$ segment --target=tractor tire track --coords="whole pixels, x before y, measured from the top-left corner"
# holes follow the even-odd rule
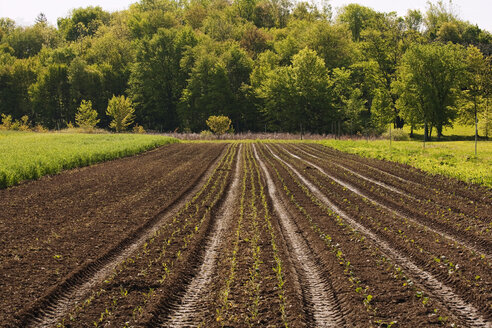
[[[209,286],[213,278],[218,257],[221,250],[221,243],[231,224],[232,216],[234,209],[235,202],[238,198],[239,194],[240,175],[242,162],[241,161],[241,153],[242,145],[240,145],[235,169],[233,181],[229,187],[226,198],[220,209],[218,217],[215,221],[209,238],[205,244],[205,252],[203,260],[198,272],[192,279],[187,287],[183,297],[174,305],[175,309],[158,325],[161,327],[184,327],[197,326],[200,322],[196,320],[196,314],[207,309],[202,300],[209,290]]]
[[[37,301],[35,305],[30,309],[26,310],[21,316],[19,320],[19,325],[23,327],[35,327],[40,328],[53,326],[62,318],[63,318],[73,305],[81,302],[90,290],[100,282],[117,267],[117,265],[127,258],[136,250],[153,234],[174,215],[197,193],[220,160],[227,152],[227,147],[223,152],[216,157],[206,169],[192,182],[188,188],[174,198],[170,205],[156,216],[99,258],[93,261],[87,263],[74,273],[67,277],[65,281],[55,287],[49,292],[47,296]]]
[[[306,302],[308,306],[307,311],[311,316],[312,326],[317,327],[343,327],[345,324],[341,309],[335,294],[328,279],[320,275],[320,269],[313,258],[312,252],[309,246],[302,236],[295,222],[283,203],[267,168],[257,152],[256,145],[253,145],[254,154],[266,178],[268,193],[279,218],[281,228],[284,232],[284,237],[290,246],[292,256],[294,256],[293,262],[296,264],[296,271],[301,273],[299,278]]]
[[[475,307],[464,300],[449,287],[441,282],[430,273],[420,268],[410,259],[389,245],[388,243],[377,236],[369,229],[349,216],[342,210],[328,199],[321,191],[290,164],[282,159],[272,151],[267,144],[266,147],[276,160],[285,164],[306,186],[321,202],[336,213],[354,228],[363,234],[370,240],[388,257],[392,258],[394,262],[401,266],[413,279],[416,282],[422,286],[439,299],[444,306],[454,313],[470,327],[480,327],[491,328],[492,324],[485,319]]]
[[[410,190],[427,190],[432,194],[438,190],[447,195],[450,199],[463,204],[472,205],[476,205],[486,199],[491,199],[491,194],[482,187],[478,186],[468,185],[463,186],[464,182],[452,181],[450,185],[445,182],[436,175],[430,175],[414,168],[410,169],[401,164],[393,163],[405,176],[403,177],[388,171],[390,168],[381,168],[370,159],[363,158],[354,154],[343,153],[343,159],[346,162],[350,162],[357,166],[364,166],[370,171],[375,172],[384,176],[397,180],[405,185],[412,186]],[[338,153],[327,147],[321,146],[327,149],[319,149],[313,145],[309,145],[305,148],[313,152],[320,153],[336,160],[340,160]],[[421,179],[428,179],[430,176],[437,183],[430,188],[428,184],[422,183]],[[458,213],[460,213],[460,209],[450,205]],[[490,222],[490,217],[481,219],[486,219],[486,222]],[[472,190],[463,190],[471,187]],[[360,157],[360,161],[354,158]]]
[[[383,204],[379,201],[370,196],[367,192],[362,191],[350,183],[341,180],[331,175],[319,166],[313,163],[292,153],[283,147],[282,150],[292,157],[302,161],[314,168],[329,178],[342,186],[359,195],[366,198],[380,207],[403,219],[408,219],[414,223],[458,244],[470,250],[479,254],[483,254],[487,259],[488,261],[492,261],[492,255],[490,252],[490,247],[476,243],[471,244],[470,241],[457,234],[451,235],[442,229],[437,228],[423,222],[416,218],[406,215],[399,211]],[[339,164],[332,162],[332,164],[353,174],[362,179],[376,184],[382,187],[408,197],[416,200],[416,198],[386,184],[382,182],[379,182],[364,176],[350,169],[346,168]],[[298,150],[311,156],[320,159],[319,157],[310,154],[300,149]]]

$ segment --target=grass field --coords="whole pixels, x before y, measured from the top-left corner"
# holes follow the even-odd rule
[[[475,132],[475,125],[466,125],[456,124],[452,127],[444,127],[443,132],[442,141],[468,141],[474,140]],[[414,140],[423,140],[424,130],[423,128],[419,129],[414,129]],[[484,138],[484,133],[483,128],[479,124],[479,138]],[[432,141],[437,140],[436,131],[437,130],[433,129],[432,134]],[[403,129],[408,135],[411,131],[410,126],[406,125]],[[489,138],[491,137],[489,134]]]
[[[474,152],[474,141],[459,141],[427,142],[424,150],[422,142],[414,141],[394,141],[391,148],[388,140],[378,140],[369,142],[362,140],[354,141],[326,140],[319,143],[346,152],[357,154],[366,157],[388,160],[406,164],[413,166],[433,174],[441,174],[459,179],[465,181],[492,187],[492,141],[481,141],[478,145],[478,155],[475,159]]]
[[[96,134],[43,133],[0,131],[0,188],[11,186],[25,180],[36,179],[44,175],[57,173],[62,170],[89,165],[108,160],[131,155],[169,143],[177,142],[177,139],[160,136],[128,134]]]

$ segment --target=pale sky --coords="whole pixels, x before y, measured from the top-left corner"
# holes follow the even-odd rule
[[[107,11],[111,11],[127,9],[131,3],[137,2],[137,0],[0,0],[0,17],[8,17],[15,20],[20,25],[28,25],[33,24],[35,18],[41,11],[45,14],[50,22],[55,25],[58,17],[67,16],[71,9],[76,8],[90,6],[100,6]],[[452,0],[458,16],[462,19],[467,20],[492,33],[492,0]],[[425,12],[427,0],[356,0],[352,1],[342,0],[329,0],[330,5],[335,9],[349,3],[357,3],[383,12],[396,11],[400,16],[404,16],[408,9],[419,9]]]

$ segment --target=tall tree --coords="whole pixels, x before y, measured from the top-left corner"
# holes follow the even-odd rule
[[[329,103],[331,82],[323,60],[319,57],[315,51],[305,48],[293,57],[292,65],[275,69],[267,73],[266,78],[257,90],[258,95],[264,99],[264,112],[272,128],[279,128],[285,131],[302,131],[325,132],[329,124],[332,108]]]
[[[228,115],[234,105],[233,94],[225,65],[216,55],[208,53],[200,53],[193,67],[185,89],[183,91],[180,103],[179,114],[184,130],[199,131],[206,129],[206,120],[209,116],[216,115]]]
[[[473,122],[475,126],[475,155],[477,155],[478,127],[478,122],[480,114],[486,112],[486,103],[485,99],[490,92],[490,82],[492,74],[492,68],[490,64],[490,61],[485,58],[478,48],[470,45],[467,49],[466,63],[467,65],[467,89],[464,93],[466,101],[469,101],[470,106],[466,105],[462,106],[462,120],[466,122]]]
[[[68,79],[68,69],[66,65],[62,64],[52,64],[41,71],[35,83],[30,88],[29,92],[37,121],[41,122],[46,126],[50,128],[60,128],[75,118],[75,109],[72,103],[70,92],[70,87]]]
[[[352,37],[354,41],[359,41],[361,36],[362,31],[373,23],[376,18],[377,14],[375,11],[367,7],[356,4],[350,4],[341,8],[338,18],[339,21],[346,24],[352,33]]]
[[[197,42],[194,32],[190,28],[179,30],[159,29],[150,41],[145,39],[139,42],[136,61],[132,68],[130,79],[130,93],[135,103],[136,108],[137,120],[140,124],[144,124],[147,128],[161,130],[174,130],[179,124],[177,114],[177,107],[182,91],[186,87],[187,70],[181,68],[180,63],[184,56]]]
[[[82,37],[94,35],[99,28],[101,26],[109,23],[110,18],[110,14],[102,9],[100,6],[92,7],[94,6],[88,6],[90,7],[73,9],[69,17],[65,18],[59,18],[57,22],[60,30],[68,41],[74,41]]]
[[[438,139],[442,136],[443,127],[451,125],[457,114],[456,107],[457,101],[461,88],[466,67],[464,61],[464,53],[462,47],[450,44],[446,45],[430,44],[426,45],[414,45],[405,53],[398,69],[398,79],[394,84],[394,90],[399,96],[398,106],[402,111],[402,115],[414,120],[418,117],[419,123],[424,123],[425,131],[425,139],[429,137],[429,127],[436,127]]]

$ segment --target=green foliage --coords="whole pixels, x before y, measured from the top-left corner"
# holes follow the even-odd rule
[[[360,126],[363,124],[362,119],[363,121],[362,114],[365,109],[365,102],[367,101],[362,98],[362,93],[358,88],[354,88],[346,102],[346,108],[347,122],[350,134],[354,134],[358,130],[360,130]]]
[[[48,174],[54,174],[66,169],[84,166],[120,157],[128,156],[166,144],[178,142],[177,139],[159,136],[128,134],[75,134],[43,133],[0,131],[0,173],[0,189],[17,184],[23,180],[36,179]]]
[[[13,122],[12,121],[12,116],[10,115],[1,114],[2,120],[1,128],[4,130],[10,130],[12,126]]]
[[[94,7],[90,6],[85,8],[80,8],[72,10],[70,17],[66,18],[58,18],[58,25],[60,30],[68,41],[74,41],[82,37],[94,35],[100,26],[109,22],[110,13],[103,11],[101,7],[98,6]]]
[[[122,95],[123,96],[114,96],[109,100],[107,109],[105,114],[113,118],[109,126],[117,131],[115,132],[122,132],[126,130],[129,125],[133,124],[134,118],[135,118],[134,113],[135,111],[132,104],[131,100]]]
[[[204,130],[200,132],[200,139],[209,139],[213,137],[213,133],[211,131],[207,130]]]
[[[36,112],[36,119],[49,128],[61,128],[67,122],[73,119],[76,110],[71,106],[70,87],[68,77],[68,69],[66,65],[62,64],[51,64],[39,73],[37,80],[29,89],[29,95],[33,106]]]
[[[110,13],[93,6],[74,9],[67,16],[58,18],[58,27],[52,27],[41,13],[32,26],[18,26],[9,18],[0,18],[0,112],[18,120],[27,114],[35,126],[41,124],[52,129],[61,129],[74,119],[81,100],[91,100],[101,119],[97,126],[108,128],[112,121],[103,114],[112,95],[129,95],[135,107],[135,121],[146,128],[158,131],[200,131],[206,128],[205,120],[211,115],[225,115],[230,118],[235,131],[273,131],[333,133],[382,133],[389,121],[399,128],[406,124],[416,128],[423,126],[439,131],[457,121],[469,124],[476,110],[481,134],[489,135],[492,128],[489,91],[476,96],[476,82],[487,69],[479,69],[463,49],[472,44],[485,59],[492,55],[492,34],[471,23],[461,20],[448,0],[429,3],[426,11],[411,10],[403,17],[355,4],[346,5],[332,18],[331,5],[285,0],[190,1],[142,0],[131,5],[129,9]],[[411,72],[419,61],[426,64],[424,72],[437,80],[420,84],[428,93],[422,98],[417,97],[420,76]],[[460,51],[458,46],[442,45],[448,42],[464,46]]]
[[[357,4],[350,4],[341,8],[341,11],[338,17],[341,22],[346,24],[352,33],[352,37],[354,41],[359,41],[362,32],[366,27],[370,25],[377,15],[375,11],[367,7],[362,6]]]
[[[404,118],[415,124],[423,124],[430,127],[435,127],[440,138],[443,127],[450,125],[456,116],[456,106],[464,80],[466,66],[463,61],[463,48],[451,44],[443,45],[430,44],[413,46],[406,52],[398,69],[398,79],[394,84],[394,92],[399,95],[397,104]]]
[[[177,107],[181,96],[186,85],[186,79],[189,69],[185,67],[181,68],[180,63],[184,58],[188,49],[196,45],[197,41],[194,31],[187,29],[178,32],[174,30],[160,29],[151,40],[142,40],[138,45],[137,58],[130,75],[130,93],[136,105],[138,121],[146,123],[148,127],[161,130],[174,130],[178,124]]]
[[[402,129],[395,129],[391,131],[391,139],[395,141],[410,141],[410,137],[408,133]],[[389,140],[390,138],[390,134],[388,129],[386,132],[382,134],[382,137]]]
[[[221,135],[229,131],[231,127],[231,120],[226,116],[221,115],[219,116],[210,116],[206,121],[207,126],[208,126],[213,133],[220,136]]]
[[[492,62],[490,58],[485,58],[478,48],[470,45],[467,49],[467,57],[466,55],[467,69],[466,75],[467,81],[467,90],[465,90],[460,109],[460,119],[462,123],[475,124],[475,117],[479,118],[481,116],[488,110],[490,110],[487,105],[487,99],[492,93]]]
[[[306,129],[311,131],[322,130],[327,119],[332,115],[328,101],[330,93],[331,82],[323,60],[319,57],[315,51],[305,48],[293,57],[292,65],[285,67],[278,67],[266,73],[264,79],[257,89],[257,93],[264,101],[264,111],[271,127],[288,131],[296,131]]]
[[[84,128],[93,128],[101,121],[96,117],[98,116],[97,111],[92,108],[92,102],[90,101],[82,100],[82,101],[75,116],[75,121],[78,126]]]
[[[394,121],[393,101],[390,94],[384,89],[377,89],[374,91],[375,95],[372,102],[371,108],[372,118],[377,129],[381,130],[385,130],[388,124]]]
[[[243,74],[248,71],[249,63],[243,51],[232,50],[223,54],[211,52],[209,48],[197,48],[196,60],[191,70],[186,87],[183,91],[179,106],[179,114],[184,128],[188,128],[194,131],[200,131],[206,128],[205,122],[208,117],[212,115],[223,114],[234,114],[235,109],[233,105],[243,99],[241,94],[243,81],[244,78],[249,78],[249,74]],[[228,70],[234,71],[238,74],[231,80]]]
[[[30,126],[29,117],[26,115],[22,116],[20,120],[13,120],[11,115],[9,115],[1,114],[2,122],[0,126],[0,130],[5,130],[24,131],[28,131],[30,130]]]
[[[144,134],[146,132],[144,128],[140,125],[136,124],[133,128],[133,133],[142,134]]]

